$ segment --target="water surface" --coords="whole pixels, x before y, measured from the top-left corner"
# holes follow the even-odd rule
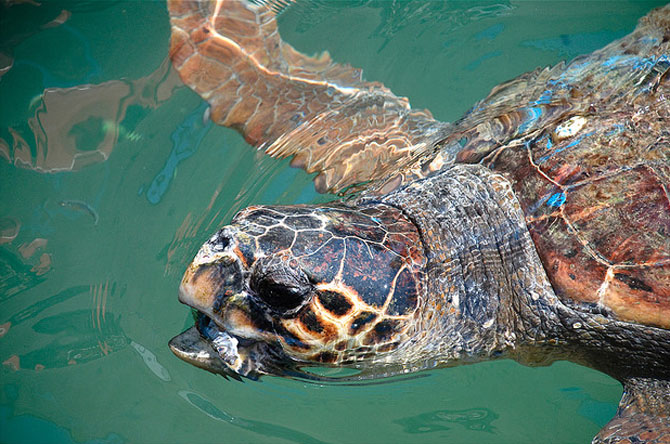
[[[613,413],[622,390],[616,381],[594,371],[565,362],[545,368],[527,368],[508,360],[426,372],[419,378],[378,385],[324,386],[274,378],[244,383],[229,382],[177,360],[167,348],[167,340],[193,322],[188,309],[177,302],[176,291],[183,270],[204,240],[241,208],[254,203],[271,204],[312,203],[333,198],[316,194],[307,174],[254,152],[235,132],[203,121],[204,103],[181,84],[166,62],[169,27],[165,4],[158,2],[49,2],[39,5],[24,2],[3,11],[0,23],[0,321],[0,442],[308,442],[489,442],[493,443],[588,442]],[[408,96],[415,108],[429,108],[438,119],[454,120],[499,83],[531,69],[589,52],[631,31],[638,19],[656,4],[645,2],[332,2],[304,0],[282,13],[279,27],[286,40],[308,54],[328,49],[335,60],[363,68],[367,80],[381,80],[397,94]]]

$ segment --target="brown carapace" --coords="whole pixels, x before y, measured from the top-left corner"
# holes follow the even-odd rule
[[[479,162],[504,175],[511,181],[526,216],[527,225],[557,295],[563,299],[606,307],[623,320],[670,329],[670,99],[670,8],[666,7],[643,18],[635,32],[589,55],[551,69],[538,70],[495,88],[476,108],[489,110],[487,121],[476,112],[460,121],[450,139],[460,139],[464,146],[457,156],[457,161],[467,163]]]

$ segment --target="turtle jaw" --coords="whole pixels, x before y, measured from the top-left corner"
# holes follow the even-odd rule
[[[218,328],[214,322],[201,312],[198,312],[198,318],[195,326],[172,338],[169,343],[170,350],[179,358],[190,364],[213,373],[239,380],[243,377],[254,380],[258,379],[262,375],[283,375],[292,365],[290,361],[281,351],[280,347],[275,347],[268,343],[260,341],[255,341],[236,336]]]
[[[229,367],[223,362],[219,356],[205,339],[200,334],[194,326],[171,339],[168,344],[172,352],[181,359],[190,364],[217,374],[230,375]]]

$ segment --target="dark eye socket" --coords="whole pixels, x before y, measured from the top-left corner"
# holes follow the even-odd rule
[[[263,302],[276,311],[284,313],[295,309],[302,305],[309,295],[308,289],[289,286],[266,279],[262,279],[258,284],[256,291],[258,296]]]
[[[299,309],[311,297],[313,287],[305,273],[298,267],[289,266],[288,262],[282,258],[268,257],[257,261],[251,274],[249,281],[250,290],[259,298],[262,303],[274,311],[283,314]]]

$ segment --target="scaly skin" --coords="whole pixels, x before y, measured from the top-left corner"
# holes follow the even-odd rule
[[[638,442],[644,442],[648,444],[666,444],[670,442],[670,429],[668,425],[668,417],[670,417],[670,382],[655,379],[631,378],[624,383],[624,392],[616,415],[600,432],[593,440],[593,444],[632,444]]]

